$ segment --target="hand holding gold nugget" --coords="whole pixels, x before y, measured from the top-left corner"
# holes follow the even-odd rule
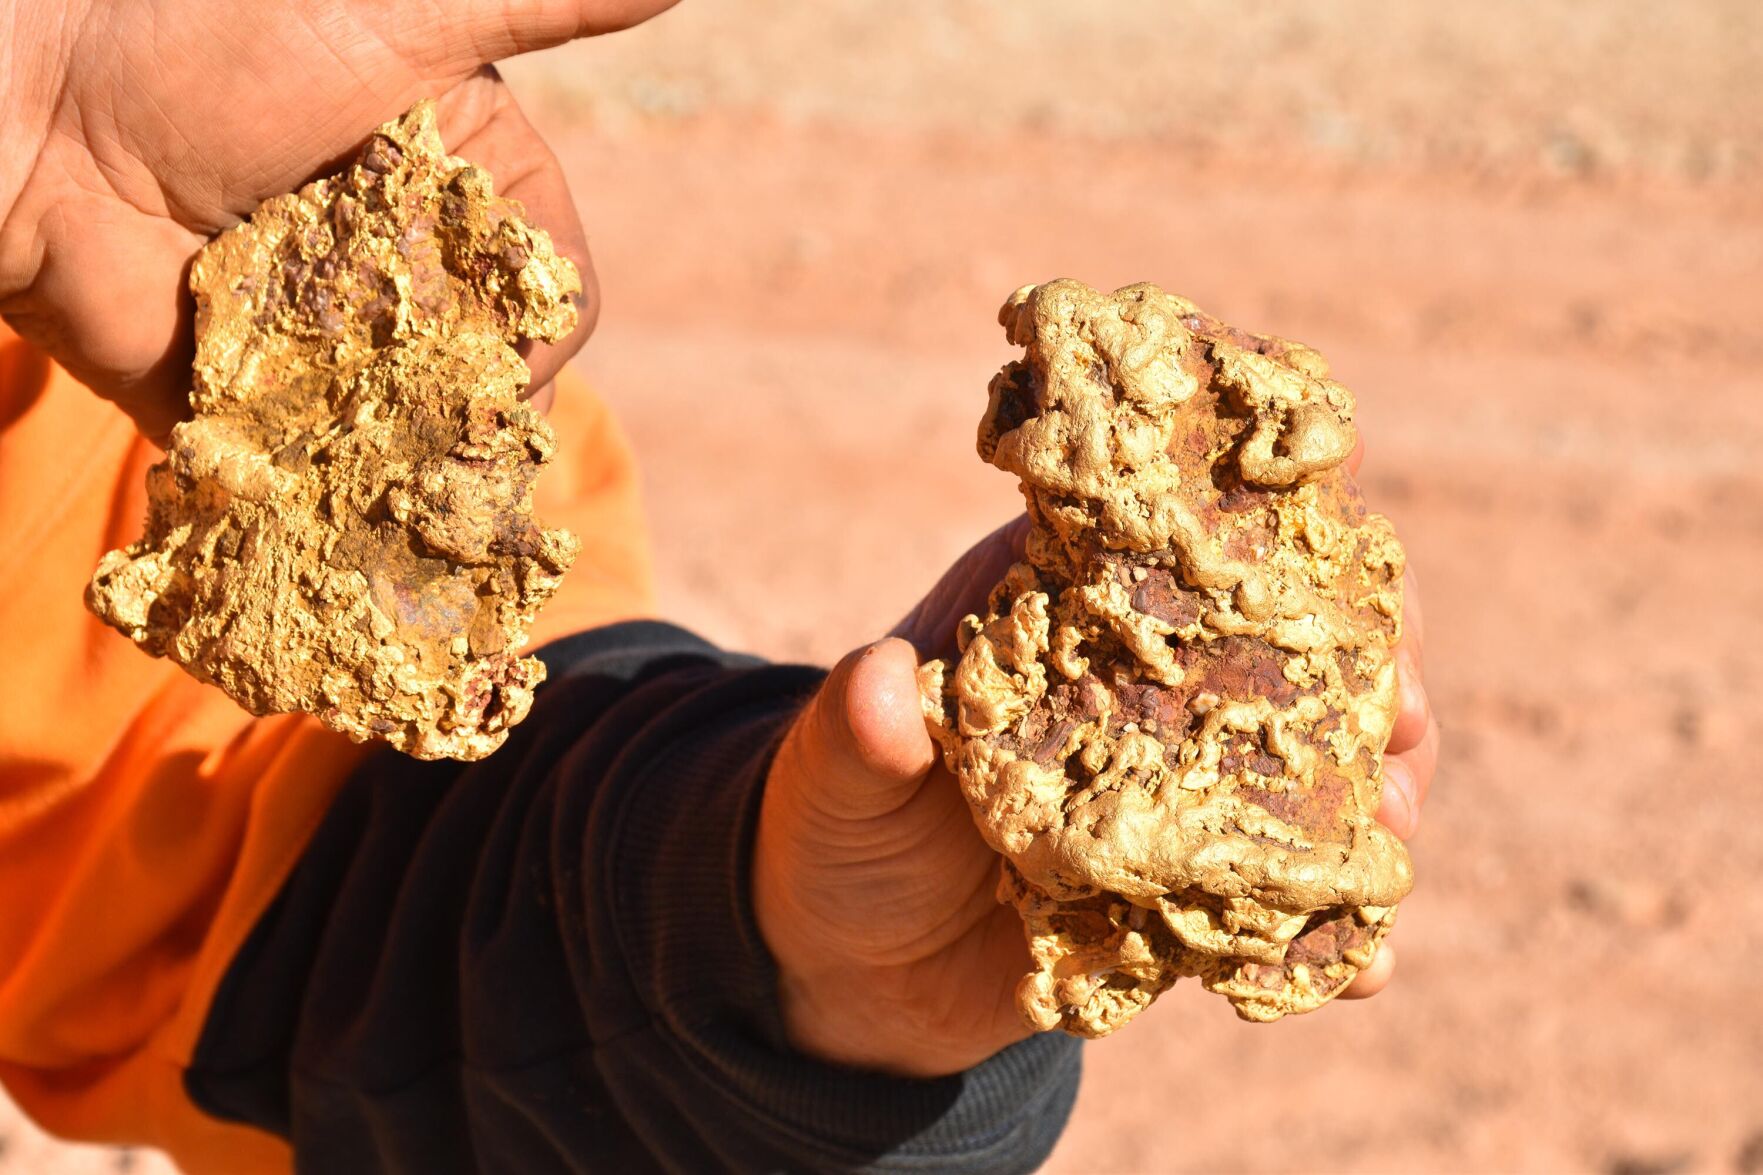
[[[529,710],[544,664],[520,653],[535,615],[560,584],[580,545],[566,530],[542,528],[532,517],[532,484],[556,446],[549,424],[521,398],[530,376],[517,344],[564,339],[576,325],[580,274],[515,202],[495,195],[489,173],[445,152],[429,101],[377,129],[352,167],[264,204],[198,253],[189,276],[197,307],[193,418],[173,428],[165,460],[148,472],[149,512],[143,538],[102,558],[86,594],[92,611],[144,649],[219,687],[253,714],[303,711],[357,740],[380,739],[417,758],[478,759],[494,751]]]
[[[1031,525],[1025,556],[993,591],[985,614],[961,621],[958,659],[925,663],[919,677],[928,721],[989,845],[1004,856],[1000,892],[1023,916],[1034,968],[1018,987],[1018,1007],[1032,1027],[1100,1037],[1122,1026],[1182,976],[1195,976],[1253,1021],[1317,1009],[1369,966],[1414,880],[1406,849],[1375,817],[1383,788],[1381,758],[1397,716],[1404,554],[1387,519],[1368,513],[1344,464],[1356,445],[1353,399],[1313,349],[1233,329],[1149,283],[1104,294],[1064,279],[1017,291],[1000,312],[1009,340],[1027,353],[995,376],[978,440],[981,457],[1020,478]]]

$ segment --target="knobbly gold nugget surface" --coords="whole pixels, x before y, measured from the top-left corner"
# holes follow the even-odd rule
[[[1382,789],[1381,756],[1395,720],[1404,554],[1386,518],[1368,513],[1343,464],[1356,444],[1351,393],[1329,378],[1322,356],[1299,344],[1235,330],[1149,283],[1104,294],[1064,279],[1017,291],[1000,312],[1009,340],[1027,353],[995,376],[978,440],[981,457],[1020,477],[1032,526],[1025,555],[991,594],[987,613],[961,622],[958,660],[926,663],[920,674],[927,718],[988,842],[1006,858],[999,893],[1022,913],[1035,968],[1018,987],[1019,1008],[1032,1026],[1100,1037],[1123,1025],[1182,976],[1196,976],[1247,1019],[1266,1021],[1320,1007],[1370,963],[1413,879],[1405,847],[1374,819]]]
[[[192,419],[173,429],[166,458],[148,473],[149,511],[142,539],[101,559],[87,593],[91,610],[154,655],[166,656],[256,714],[304,711],[357,740],[379,738],[416,757],[476,759],[493,752],[528,711],[543,664],[520,654],[535,614],[554,592],[579,547],[569,532],[538,527],[531,514],[531,484],[555,447],[550,426],[519,398],[530,376],[514,345],[523,339],[559,341],[576,326],[580,275],[513,201],[494,196],[489,174],[444,152],[429,102],[377,130],[354,166],[265,204],[199,252],[189,281],[198,305]]]

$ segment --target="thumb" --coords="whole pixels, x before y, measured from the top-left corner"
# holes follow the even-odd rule
[[[890,814],[913,796],[934,761],[934,747],[924,725],[916,677],[917,657],[910,643],[890,637],[848,654],[831,672],[799,725],[800,749],[811,785],[806,799],[824,816],[844,820],[862,820]]]
[[[428,76],[461,75],[512,56],[552,47],[572,40],[631,28],[672,7],[678,0],[447,0],[440,4],[369,4],[351,0],[351,15],[372,27],[381,42],[393,51],[397,61]]]

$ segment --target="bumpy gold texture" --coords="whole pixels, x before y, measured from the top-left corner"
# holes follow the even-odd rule
[[[489,174],[444,152],[429,102],[377,130],[357,161],[341,173],[270,201],[197,254],[190,280],[198,307],[192,419],[173,429],[166,458],[148,473],[149,511],[142,539],[102,558],[86,594],[91,609],[150,653],[169,657],[255,714],[304,711],[357,740],[380,738],[416,757],[474,759],[491,753],[528,711],[543,664],[519,654],[537,609],[553,594],[579,545],[567,531],[540,529],[531,516],[531,483],[555,447],[551,428],[519,398],[529,374],[514,345],[522,339],[561,340],[576,325],[580,275],[513,201],[494,196]]]
[[[1320,1007],[1371,961],[1413,879],[1404,846],[1374,820],[1382,788],[1381,757],[1396,715],[1403,553],[1386,518],[1368,513],[1343,464],[1355,445],[1352,399],[1315,351],[1282,339],[1245,334],[1148,283],[1105,294],[1064,279],[1018,291],[1000,312],[1009,340],[1027,353],[995,376],[978,440],[981,457],[1020,477],[1032,526],[1025,555],[991,594],[987,613],[961,622],[958,659],[921,667],[926,715],[989,843],[1006,858],[999,893],[1023,914],[1035,968],[1018,989],[1019,1008],[1032,1026],[1100,1037],[1123,1025],[1183,975],[1230,999],[1241,1017],[1262,1022]]]

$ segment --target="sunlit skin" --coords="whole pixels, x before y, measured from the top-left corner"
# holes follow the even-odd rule
[[[0,315],[159,441],[187,411],[192,303],[183,286],[189,259],[203,243],[269,198],[334,170],[358,150],[368,130],[432,95],[448,149],[486,167],[581,269],[585,292],[580,326],[570,338],[527,355],[541,407],[551,379],[590,336],[601,304],[585,236],[560,166],[492,69],[497,59],[636,24],[671,6],[672,0],[340,0],[252,5],[247,20],[234,0],[0,0],[0,27],[12,52],[0,92]],[[1021,544],[1020,525],[990,536],[954,567],[892,637],[846,656],[790,730],[769,777],[756,849],[753,897],[761,930],[779,965],[785,1022],[799,1048],[830,1060],[916,1075],[944,1074],[970,1066],[1024,1035],[1013,1005],[1013,986],[1028,964],[1018,916],[993,900],[996,860],[979,838],[955,784],[935,759],[919,713],[914,668],[921,653],[941,652],[958,616],[976,608]],[[1380,818],[1401,836],[1412,835],[1436,762],[1438,734],[1420,679],[1423,622],[1412,578],[1401,657],[1403,707],[1385,764],[1389,781]],[[1372,995],[1388,982],[1395,955],[1388,945],[1347,996]]]
[[[755,864],[754,893],[759,926],[780,966],[784,1018],[796,1046],[827,1059],[914,1076],[936,1076],[965,1069],[1029,1034],[1013,1003],[1015,984],[1030,966],[1019,915],[996,902],[997,857],[982,841],[954,779],[940,761],[922,719],[914,671],[922,657],[948,655],[958,618],[983,608],[985,596],[1019,554],[1027,520],[1019,519],[991,535],[963,556],[888,639],[857,649],[842,660],[791,729],[773,764],[764,799]],[[1439,733],[1421,677],[1425,622],[1412,572],[1404,582],[1404,635],[1397,649],[1401,706],[1384,762],[1387,779],[1378,818],[1403,839],[1413,836],[1436,765]],[[1341,999],[1366,998],[1390,982],[1397,952],[1387,940],[1371,968],[1357,976]],[[1348,462],[1357,471],[1363,447]]]
[[[187,413],[193,303],[183,289],[189,259],[213,234],[238,222],[264,200],[336,170],[357,152],[368,130],[433,96],[447,149],[489,169],[500,193],[518,199],[583,273],[581,324],[569,338],[527,355],[542,407],[552,378],[591,335],[600,304],[586,237],[558,160],[527,121],[491,63],[499,59],[639,23],[672,5],[673,0],[321,0],[241,5],[234,0],[0,0],[0,30],[13,42],[0,87],[0,312],[17,331],[132,416],[145,434],[159,440]]]

